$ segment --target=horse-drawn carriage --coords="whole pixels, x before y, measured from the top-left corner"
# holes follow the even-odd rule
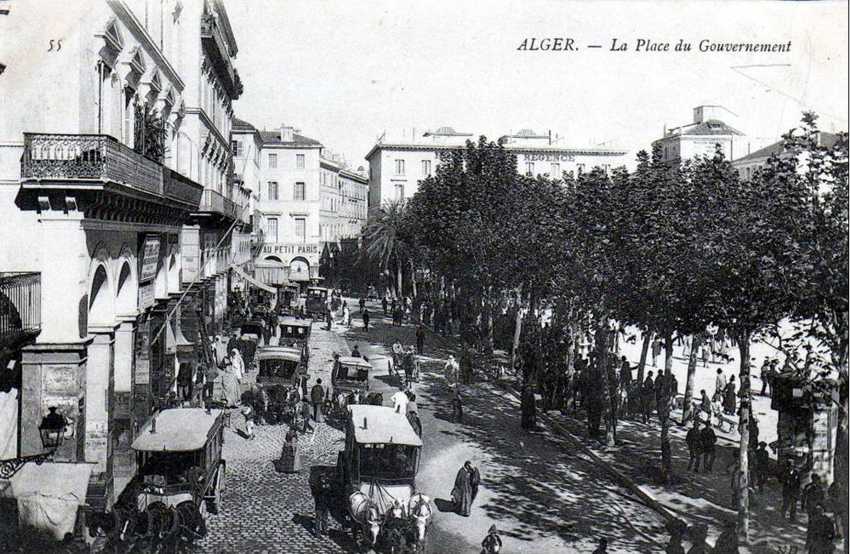
[[[372,366],[366,359],[358,357],[339,357],[334,362],[331,371],[331,380],[333,388],[333,395],[330,414],[340,418],[346,418],[348,414],[347,406],[368,402],[367,394],[370,388]]]
[[[415,478],[419,467],[422,441],[403,414],[398,414],[388,407],[368,405],[350,406],[346,430],[345,450],[339,453],[337,464],[338,477],[349,500],[349,512],[352,519],[352,535],[356,543],[362,538],[373,548],[395,553],[408,552],[424,552],[426,537],[433,513],[430,498],[416,491]]]
[[[222,458],[223,434],[223,411],[197,408],[177,408],[160,411],[142,429],[131,446],[137,454],[138,473],[125,489],[114,508],[116,525],[109,541],[116,551],[129,552],[146,543],[151,551],[177,551],[181,547],[205,536],[207,511],[216,515],[221,507],[226,465]]]
[[[259,371],[256,379],[257,385],[265,391],[268,402],[267,406],[255,406],[256,411],[266,423],[275,424],[291,421],[296,411],[298,396],[297,386],[301,377],[307,373],[306,363],[303,359],[301,352],[298,348],[282,347],[264,347],[259,350],[257,356]]]
[[[239,328],[237,347],[245,364],[246,370],[250,370],[254,364],[257,349],[266,345],[266,337],[268,333],[265,322],[261,320],[249,320],[242,323]]]
[[[329,292],[327,288],[319,287],[307,287],[307,296],[305,302],[305,311],[309,316],[323,318],[326,312],[327,301]]]
[[[309,359],[309,338],[311,334],[312,326],[312,321],[311,319],[294,316],[283,316],[278,320],[279,335],[279,345],[301,349],[303,359],[306,364]]]

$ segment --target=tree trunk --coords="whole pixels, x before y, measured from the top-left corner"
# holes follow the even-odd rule
[[[672,380],[673,344],[672,333],[667,332],[664,337],[665,353],[665,365],[663,377],[663,382],[660,395],[656,395],[657,399],[657,411],[661,426],[661,435],[660,433],[662,462],[661,469],[661,478],[663,483],[668,483],[673,473],[672,464],[671,446],[669,433],[670,423],[669,413],[672,399],[675,393],[670,386]]]
[[[637,371],[637,380],[639,384],[643,384],[645,367],[648,353],[653,334],[649,331],[645,330],[643,333],[643,343]]]
[[[516,366],[516,355],[518,350],[521,333],[522,323],[522,287],[521,285],[517,292],[517,309],[514,334],[511,355],[511,369],[513,370]]]
[[[833,465],[833,473],[838,491],[838,498],[843,499],[837,514],[844,538],[844,553],[850,552],[850,538],[848,538],[848,507],[846,500],[850,494],[848,487],[848,476],[850,465],[848,458],[850,451],[848,444],[848,417],[850,406],[848,402],[847,388],[848,372],[848,347],[845,332],[840,335],[845,338],[838,340],[838,347],[834,355],[834,364],[838,368],[839,378],[839,389],[844,396],[839,398],[840,404],[838,412],[838,418],[836,438],[836,447]]]
[[[608,321],[605,316],[601,316],[597,322],[596,334],[595,338],[597,355],[597,369],[600,381],[600,385],[602,390],[602,413],[606,436],[605,442],[606,446],[614,446],[616,441],[615,430],[614,411],[612,403],[615,400],[611,398],[608,381],[608,340],[610,334],[608,328]]]
[[[682,425],[686,425],[692,416],[692,405],[694,382],[695,372],[697,364],[697,357],[698,351],[704,340],[704,336],[701,332],[692,337],[691,344],[691,348],[688,361],[687,374],[682,419]]]
[[[401,260],[399,256],[396,256],[397,280],[397,295],[400,301],[403,297],[403,272]]]
[[[415,271],[413,260],[409,260],[410,269],[411,273],[411,280],[412,294],[414,299],[418,297],[417,290]]]
[[[750,344],[751,332],[742,330],[736,337],[738,343],[740,355],[740,390],[739,429],[740,435],[738,475],[736,485],[737,489],[738,533],[740,544],[747,545],[749,532],[749,500],[748,496],[749,484],[748,450],[749,442],[750,394]]]

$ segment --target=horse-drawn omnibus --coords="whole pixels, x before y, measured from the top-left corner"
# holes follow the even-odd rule
[[[284,316],[279,319],[278,325],[280,336],[278,344],[282,346],[297,348],[302,351],[302,355],[305,363],[309,360],[309,340],[312,329],[312,320],[308,318],[304,318],[293,316]]]
[[[322,318],[326,312],[326,307],[328,295],[328,289],[321,287],[307,287],[307,295],[305,303],[305,311],[310,316]]]
[[[415,480],[419,468],[422,442],[406,417],[388,407],[368,405],[353,405],[348,407],[349,415],[346,425],[345,449],[338,456],[337,467],[338,477],[349,500],[349,511],[353,521],[352,534],[356,542],[361,533],[371,546],[399,551],[416,551],[424,549],[425,534],[431,520],[430,499],[416,491]]]
[[[269,404],[262,415],[264,420],[271,424],[278,424],[290,419],[294,416],[299,378],[307,373],[306,363],[303,359],[300,349],[287,347],[266,347],[259,350],[257,356],[259,371],[256,379],[257,385],[265,390]],[[263,409],[259,406],[255,406],[258,413]]]
[[[225,478],[226,462],[222,459],[223,433],[223,412],[219,410],[205,410],[201,408],[176,408],[160,411],[144,426],[131,446],[137,455],[138,473],[125,490],[121,505],[127,510],[123,515],[117,539],[125,544],[140,539],[156,543],[189,543],[206,535],[206,512],[217,514],[221,508]]]

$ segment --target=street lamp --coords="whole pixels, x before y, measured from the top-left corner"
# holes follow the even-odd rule
[[[44,416],[39,427],[39,433],[45,451],[39,454],[4,460],[0,460],[0,478],[9,479],[21,469],[27,462],[35,462],[38,466],[51,458],[64,439],[65,431],[67,427],[67,420],[63,415],[58,413],[56,406],[50,406],[48,415]]]

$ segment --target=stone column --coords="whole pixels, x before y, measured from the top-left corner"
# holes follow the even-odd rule
[[[115,331],[117,326],[90,328],[92,340],[88,347],[88,356],[86,376],[86,422],[85,461],[96,464],[92,471],[99,476],[92,479],[97,482],[96,492],[103,495],[106,509],[111,508],[112,496],[113,462],[112,441],[114,406],[114,363]]]
[[[115,491],[117,496],[135,472],[135,457],[130,447],[134,436],[131,415],[132,411],[133,385],[135,359],[134,350],[135,342],[136,320],[135,316],[122,317],[118,327],[115,332],[114,350],[115,354],[114,406],[113,415],[113,446],[114,474],[116,481]]]

